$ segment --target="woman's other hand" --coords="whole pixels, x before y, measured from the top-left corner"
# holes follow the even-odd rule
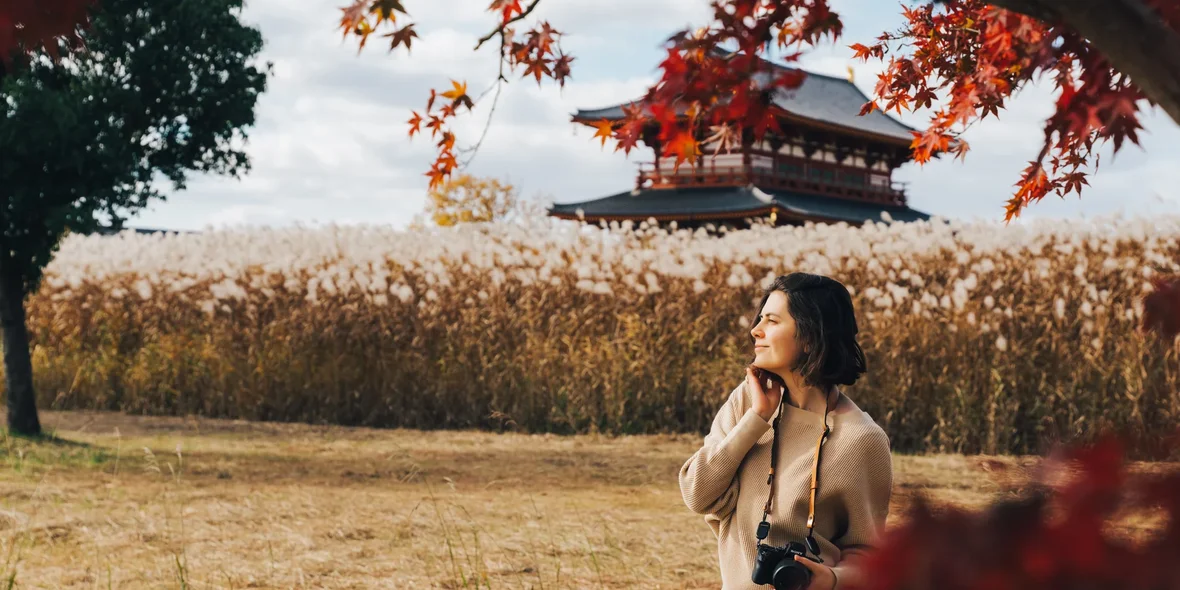
[[[793,558],[805,567],[811,572],[812,576],[810,584],[805,590],[834,590],[837,582],[837,577],[831,568],[823,564],[818,563],[802,556],[797,555]]]

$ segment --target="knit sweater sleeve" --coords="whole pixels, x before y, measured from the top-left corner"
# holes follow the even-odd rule
[[[848,526],[844,534],[831,540],[841,551],[840,561],[832,568],[837,576],[836,590],[848,587],[856,582],[861,582],[859,562],[865,552],[876,544],[884,528],[889,509],[892,487],[892,462],[888,437],[879,427],[874,426],[857,440],[858,471],[863,474],[854,490],[846,499]]]
[[[771,425],[750,408],[745,396],[745,381],[729,394],[729,398],[716,415],[701,447],[684,463],[679,473],[679,484],[685,504],[695,513],[710,515],[720,518],[730,513],[736,508],[738,484],[735,477],[742,460],[762,435],[770,429]]]

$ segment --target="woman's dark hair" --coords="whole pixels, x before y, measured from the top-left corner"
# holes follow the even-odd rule
[[[802,352],[791,370],[803,376],[806,384],[826,388],[834,384],[853,385],[866,370],[866,361],[863,351],[855,339],[858,329],[851,297],[843,284],[826,276],[798,272],[777,277],[766,290],[756,310],[755,325],[761,322],[761,311],[773,291],[781,291],[787,296],[789,312],[796,324],[796,337]]]

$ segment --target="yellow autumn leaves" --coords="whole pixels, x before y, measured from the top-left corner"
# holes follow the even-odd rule
[[[440,186],[428,192],[426,212],[435,225],[446,227],[462,223],[499,221],[511,214],[518,206],[519,201],[518,192],[514,186],[496,179],[480,178],[465,173],[445,182]]]

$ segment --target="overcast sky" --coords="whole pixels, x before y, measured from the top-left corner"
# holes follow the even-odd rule
[[[488,87],[497,72],[495,46],[472,52],[476,39],[491,28],[495,18],[484,12],[490,0],[404,0],[420,36],[408,57],[402,48],[391,55],[376,36],[359,56],[353,39],[343,41],[335,26],[345,0],[248,0],[243,20],[260,28],[266,42],[262,58],[274,62],[274,74],[259,104],[248,147],[254,169],[242,179],[208,176],[193,177],[186,191],[173,193],[129,221],[131,227],[190,229],[241,224],[280,226],[296,223],[380,223],[402,228],[424,209],[427,171],[435,153],[427,138],[408,139],[406,121],[412,109],[423,110],[430,88],[449,88],[449,78],[466,79],[473,96]],[[685,26],[707,24],[707,0],[543,0],[534,15],[566,33],[562,46],[575,56],[572,79],[560,90],[554,83],[515,79],[503,91],[491,127],[469,172],[507,179],[519,188],[522,198],[572,202],[609,195],[633,187],[637,161],[651,160],[650,150],[625,156],[590,139],[594,131],[568,121],[575,109],[605,106],[637,98],[654,79],[664,38]],[[1021,170],[1041,145],[1043,121],[1053,106],[1051,87],[1047,84],[1024,90],[996,120],[989,118],[966,133],[972,149],[964,162],[947,159],[922,166],[906,164],[895,173],[895,179],[909,182],[910,207],[945,217],[1002,219],[1003,207]],[[1109,146],[1081,199],[1049,197],[1026,212],[1025,217],[1072,217],[1122,211],[1132,215],[1180,211],[1180,129],[1156,108],[1145,117],[1141,146],[1128,146],[1111,159]],[[845,37],[804,57],[803,68],[844,77],[852,65],[855,85],[869,94],[881,64],[853,62],[847,44],[870,39],[901,24],[900,4],[875,0],[833,0],[845,23]],[[470,115],[461,115],[455,127],[460,146],[476,142],[489,112],[490,96]],[[905,114],[899,118],[913,126],[923,127],[925,113]]]

